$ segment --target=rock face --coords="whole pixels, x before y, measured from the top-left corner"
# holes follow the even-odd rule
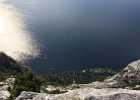
[[[20,96],[15,99],[18,100],[33,100],[33,98],[37,96],[38,94],[39,96],[39,93],[31,92],[29,92],[23,91]],[[42,99],[41,98],[41,100],[42,100]]]
[[[79,89],[73,90],[69,90],[68,92],[61,94],[49,94],[43,93],[27,92],[25,91],[20,94],[15,100],[140,100],[140,91],[138,90],[130,90],[130,87],[134,87],[140,89],[140,60],[138,60],[131,63],[119,73],[105,80],[103,81],[105,82],[94,82],[89,84],[79,85],[80,87]],[[5,54],[4,53],[0,53],[0,72],[9,73],[20,73],[30,70],[27,68],[25,68],[19,64],[14,60]],[[12,89],[14,84],[15,78],[8,78],[6,81],[0,82],[0,100],[7,100],[10,96],[9,88]],[[123,88],[127,88],[128,89],[123,89]]]
[[[126,67],[119,73],[118,73],[110,78],[109,78],[105,80],[103,81],[105,82],[94,82],[90,84],[84,86],[84,87],[89,85],[94,87],[97,88],[126,88],[124,87],[128,88],[126,87],[131,88],[129,87],[133,88],[134,87],[135,89],[135,85],[137,88],[139,84],[140,86],[140,60],[136,60],[138,61],[135,61],[127,65],[127,67]],[[139,88],[140,90],[140,87]]]
[[[140,83],[140,60],[136,60],[138,61],[135,61],[127,65],[127,67],[126,67],[119,73],[110,78],[105,80],[106,81],[104,82],[109,84],[110,83],[115,83],[111,85],[113,86],[114,84],[114,86],[119,87],[126,87],[132,85],[139,85]]]
[[[18,63],[13,59],[4,53],[2,52],[0,52],[0,73],[4,73],[13,74],[22,73],[28,70],[30,69],[28,68],[23,66]]]
[[[140,60],[138,60],[131,63],[119,73],[115,75],[110,78],[107,79],[103,82],[94,82],[89,84],[81,85],[79,86],[82,88],[75,90],[71,90],[68,92],[63,94],[51,95],[43,93],[38,93],[26,92],[22,92],[21,94],[16,100],[52,100],[140,100],[140,92],[139,90],[121,89],[122,88],[130,87],[135,85],[136,87],[140,87]]]
[[[5,90],[1,90],[0,88],[0,100],[9,100],[7,99],[11,96],[10,95],[9,91]]]
[[[85,89],[80,89],[71,91],[64,94],[52,95],[50,95],[42,93],[25,92],[20,93],[22,94],[15,100],[140,100],[140,91],[131,90],[121,89],[112,89],[114,88],[106,89],[108,88],[104,89],[100,89],[88,88],[83,88]]]
[[[9,78],[6,80],[2,82],[0,82],[0,100],[7,100],[10,96],[11,95],[9,91],[9,89],[12,89],[15,81],[15,78],[11,78],[13,77]]]
[[[4,53],[2,52],[0,52],[0,75],[2,83],[1,81],[0,84],[0,100],[7,100],[11,95],[9,91],[10,90],[12,90],[15,82],[15,78],[11,76],[16,75],[26,72],[24,71],[29,71],[29,69],[21,65],[13,59]],[[11,78],[6,78],[9,77]],[[4,80],[6,81],[3,81]]]

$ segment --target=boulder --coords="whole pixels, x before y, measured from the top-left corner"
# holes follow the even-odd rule
[[[9,78],[2,82],[0,82],[1,83],[0,86],[0,100],[8,100],[8,99],[11,95],[9,91],[9,89],[12,89],[15,81],[15,78],[11,77],[12,78]]]
[[[20,96],[15,99],[18,100],[140,100],[140,91],[132,90],[123,89],[107,88],[102,89],[88,88],[82,88],[84,89],[79,89],[70,91],[66,93],[62,94],[51,95],[43,93],[26,92],[22,92]]]

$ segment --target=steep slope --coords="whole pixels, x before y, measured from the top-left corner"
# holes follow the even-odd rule
[[[114,86],[119,87],[133,86],[138,85],[140,84],[140,60],[136,60],[138,61],[135,61],[127,65],[127,67],[126,67],[119,73],[110,78],[105,80],[106,81],[104,82],[109,84],[110,83],[115,83],[111,85],[113,86],[114,84]]]
[[[20,94],[16,99],[17,100],[28,100],[26,99],[35,100],[140,100],[140,91],[138,90],[122,89],[124,88],[139,85],[140,83],[140,60],[138,60],[131,63],[119,73],[115,75],[110,78],[105,80],[104,82],[94,82],[90,84],[88,84],[80,85],[80,89],[74,90],[70,90],[66,93],[62,94],[49,94],[41,93],[27,92],[25,91]]]
[[[22,73],[28,70],[30,69],[21,65],[13,59],[4,53],[2,52],[0,52],[0,74],[3,73],[11,74],[15,74]]]
[[[32,71],[32,70],[25,66],[19,63],[12,58],[7,55],[4,53],[0,52],[0,100],[7,100],[7,98],[9,98],[8,100],[10,99],[11,100],[15,100],[15,97],[19,95],[22,91],[32,91],[39,92],[42,80],[37,77]]]
[[[140,89],[140,60],[136,60],[138,61],[134,61],[129,64],[120,72],[116,74],[110,78],[105,79],[104,82],[94,82],[90,84],[81,85],[81,87],[92,86],[96,88],[123,88]]]

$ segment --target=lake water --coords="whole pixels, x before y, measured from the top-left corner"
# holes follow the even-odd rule
[[[75,70],[79,69],[83,66],[109,66],[117,68],[124,66],[131,61],[135,60],[140,58],[140,44],[139,46],[140,40],[140,0],[25,0],[13,0],[9,1],[16,6],[19,10],[23,12],[28,28],[32,33],[37,41],[41,44],[42,55],[37,59],[33,60],[31,64],[34,70],[40,72],[44,72],[52,70],[62,71],[65,70]]]

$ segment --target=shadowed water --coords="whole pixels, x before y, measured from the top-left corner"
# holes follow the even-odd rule
[[[140,1],[138,0],[78,0],[32,0],[24,1],[14,0],[10,2],[13,4],[23,12],[25,16],[27,25],[29,29],[36,38],[42,45],[42,49],[43,55],[38,59],[33,61],[32,66],[33,64],[33,69],[40,72],[44,72],[50,70],[56,69],[57,70],[69,70],[67,69],[73,70],[78,69],[82,66],[108,66],[117,67],[124,66],[131,61],[140,58],[140,45],[139,47],[140,39]]]

